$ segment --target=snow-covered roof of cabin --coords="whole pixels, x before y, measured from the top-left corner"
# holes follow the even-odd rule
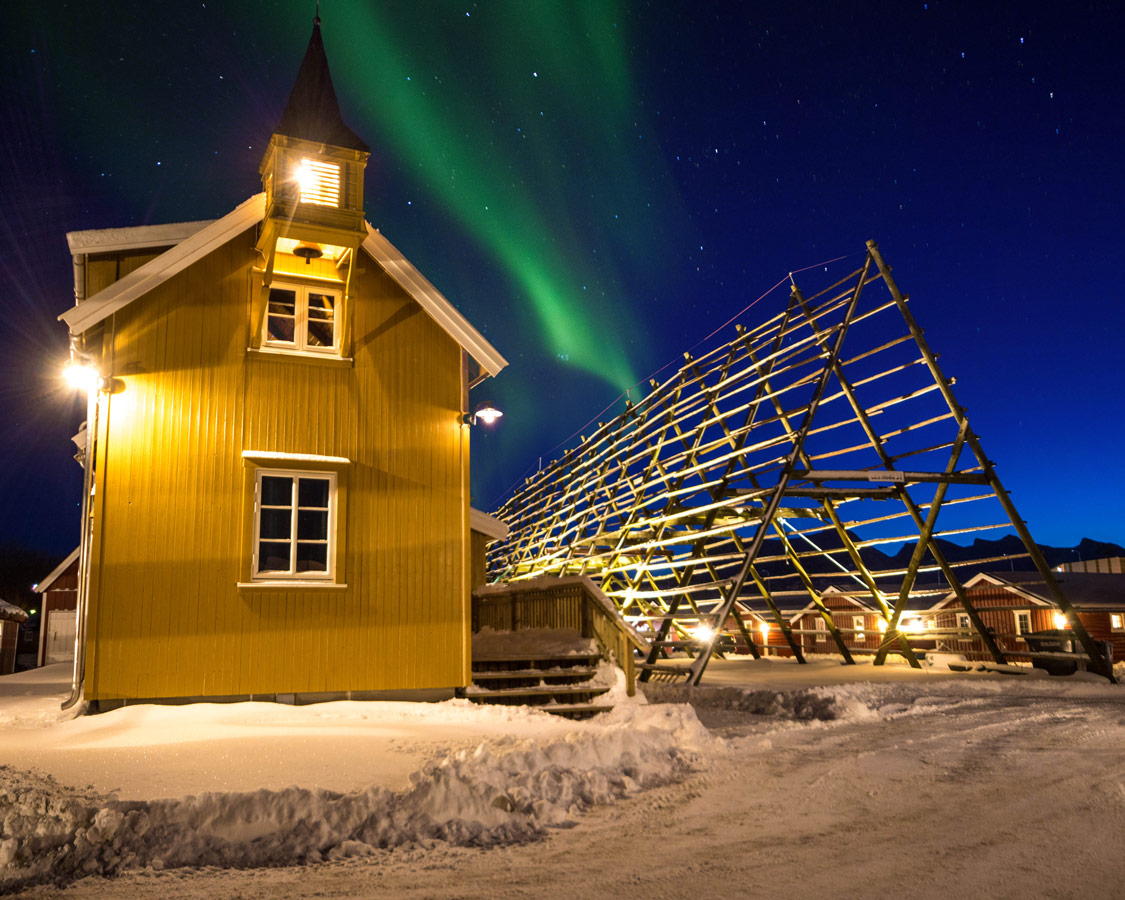
[[[470,527],[472,531],[476,531],[494,540],[501,540],[508,537],[510,530],[509,526],[501,520],[475,508],[470,508]]]
[[[68,247],[73,255],[84,254],[109,253],[163,246],[172,246],[181,242],[214,222],[215,220],[197,221],[128,227],[86,230],[67,233]]]
[[[104,242],[98,239],[99,232],[75,232],[68,235],[72,252],[107,252],[112,249],[163,245],[176,227],[188,233],[171,248],[59,316],[74,334],[84,332],[163,283],[263,219],[265,212],[265,193],[259,193],[251,197],[222,218],[207,223],[180,223],[174,226],[145,226],[135,229],[106,229]],[[441,327],[491,375],[496,376],[508,362],[429,281],[381,234],[368,223],[368,235],[361,246]]]
[[[1054,576],[1071,605],[1080,611],[1125,611],[1125,573],[1054,572]],[[979,572],[963,584],[966,589],[986,583],[1001,587],[1025,599],[1031,604],[1037,606],[1056,606],[1050,590],[1038,571],[1005,571],[1001,572]],[[934,606],[935,610],[946,607],[957,600],[956,593],[950,592]]]
[[[76,547],[55,569],[37,584],[32,588],[39,593],[44,593],[51,588],[53,584],[78,557],[80,551],[80,547]]]
[[[29,617],[29,614],[21,608],[4,600],[0,600],[0,620],[16,621],[17,623],[26,621]]]

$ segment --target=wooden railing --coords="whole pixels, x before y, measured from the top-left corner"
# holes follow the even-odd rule
[[[648,653],[648,643],[626,623],[609,598],[605,596],[590,578],[582,576],[556,578],[545,576],[529,580],[488,586],[473,592],[472,600],[472,631],[477,632],[486,627],[499,631],[512,631],[531,628],[569,628],[577,630],[583,637],[595,640],[603,657],[621,667],[625,675],[628,696],[635,694],[634,650]]]

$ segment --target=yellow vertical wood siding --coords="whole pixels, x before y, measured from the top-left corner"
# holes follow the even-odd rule
[[[87,659],[87,698],[97,700],[367,690],[434,689],[466,684],[467,562],[467,441],[460,425],[460,347],[363,252],[352,286],[353,364],[248,353],[254,234],[248,231],[116,314],[106,329],[107,367],[125,386],[102,403]],[[253,514],[253,470],[242,451],[275,452],[345,457],[351,464],[339,468],[338,570],[347,589],[239,589],[248,578]]]

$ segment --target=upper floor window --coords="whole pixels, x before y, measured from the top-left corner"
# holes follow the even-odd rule
[[[303,203],[336,207],[340,207],[341,170],[338,164],[302,157],[295,174],[299,189],[299,201]]]
[[[865,629],[865,617],[861,615],[858,616],[853,616],[852,619],[853,629],[855,633],[855,640],[862,642],[866,640]]]
[[[1015,617],[1016,635],[1025,635],[1031,631],[1031,616],[1030,611],[1018,611],[1014,613]]]
[[[273,348],[322,353],[338,353],[338,335],[337,312],[340,307],[341,291],[322,287],[274,283],[271,287],[262,345]]]

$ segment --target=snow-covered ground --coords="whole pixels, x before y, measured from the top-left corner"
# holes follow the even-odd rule
[[[134,707],[72,720],[57,709],[67,673],[60,667],[0,679],[0,883],[11,891],[47,876],[74,882],[64,890],[47,883],[25,890],[28,897],[435,897],[678,897],[695,895],[868,898],[903,892],[916,897],[1125,897],[1125,689],[1089,676],[1056,678],[883,667],[740,660],[714,662],[699,690],[652,686],[649,703],[623,703],[613,714],[577,724],[520,709],[474,707],[460,700],[442,704],[338,703],[299,708],[262,704]]]

